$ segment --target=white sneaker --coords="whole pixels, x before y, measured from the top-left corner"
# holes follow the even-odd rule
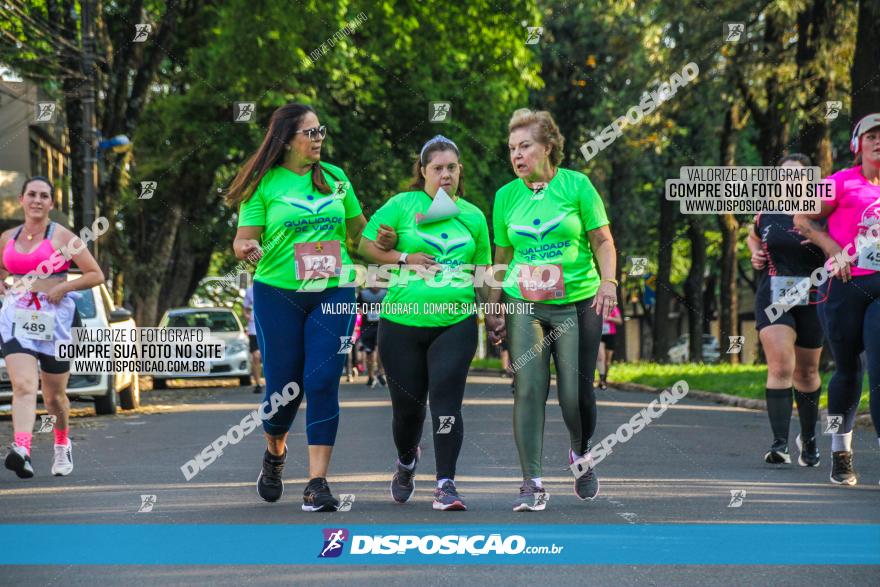
[[[69,438],[66,445],[54,445],[54,461],[51,469],[51,473],[56,476],[65,476],[70,474],[73,470],[72,453],[72,443]]]

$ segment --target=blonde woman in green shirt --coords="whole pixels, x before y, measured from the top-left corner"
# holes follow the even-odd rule
[[[564,139],[549,112],[523,109],[515,111],[509,124],[510,161],[517,177],[497,191],[493,211],[495,264],[507,265],[502,295],[507,301],[533,301],[533,314],[519,313],[506,315],[506,329],[512,367],[515,371],[514,431],[524,480],[513,511],[544,510],[548,499],[541,480],[545,406],[549,391],[551,354],[556,365],[558,398],[570,439],[569,464],[579,463],[573,489],[578,499],[591,500],[599,493],[599,483],[588,452],[596,424],[596,402],[592,382],[603,323],[616,305],[616,253],[603,201],[585,174],[559,167],[562,159]],[[502,292],[494,289],[493,300]]]

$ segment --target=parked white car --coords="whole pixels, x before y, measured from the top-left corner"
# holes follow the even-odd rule
[[[159,327],[206,327],[210,329],[211,338],[218,339],[224,343],[224,358],[210,360],[211,367],[210,373],[200,374],[176,374],[170,373],[152,377],[154,389],[165,389],[168,379],[219,378],[233,377],[238,378],[241,386],[251,385],[251,361],[247,336],[238,317],[231,309],[216,307],[207,308],[180,308],[168,310],[159,322]]]
[[[704,363],[719,363],[721,350],[718,340],[714,336],[707,334],[703,334],[702,339],[702,351]],[[684,363],[689,361],[689,335],[685,334],[678,338],[668,352],[669,359],[673,363]]]
[[[137,373],[104,373],[93,375],[71,375],[68,384],[68,398],[94,401],[96,413],[100,415],[115,414],[119,406],[126,410],[135,409],[139,406],[140,392]],[[80,298],[75,301],[84,327],[97,328],[130,329],[136,326],[130,311],[123,308],[116,308],[105,285],[101,284],[88,290],[79,291]],[[0,357],[0,402],[12,402],[12,387],[4,360]],[[68,280],[78,278],[81,274],[73,269],[68,275]]]

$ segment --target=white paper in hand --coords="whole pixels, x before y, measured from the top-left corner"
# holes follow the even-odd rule
[[[460,214],[460,210],[443,188],[439,188],[429,208],[425,214],[417,214],[416,219],[416,224],[422,225],[454,217]]]

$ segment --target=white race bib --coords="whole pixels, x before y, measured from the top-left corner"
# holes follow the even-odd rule
[[[19,308],[14,310],[14,327],[13,332],[15,337],[22,337],[42,341],[52,341],[54,338],[55,312],[53,311],[23,309]]]
[[[803,306],[809,304],[809,291],[810,277],[784,276],[771,276],[771,300],[773,304],[784,302],[796,306]],[[798,290],[798,283],[806,282],[804,289],[802,293]],[[787,295],[790,291],[792,298],[787,299]]]
[[[602,335],[607,335],[611,333],[611,327],[610,323],[606,322],[603,322],[602,327]]]
[[[864,269],[876,271],[880,271],[880,241],[865,246],[860,249],[857,263],[857,267]]]

